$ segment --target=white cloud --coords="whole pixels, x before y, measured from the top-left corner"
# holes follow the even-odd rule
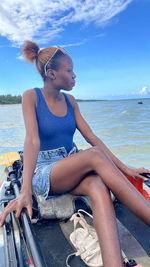
[[[138,96],[143,97],[149,97],[150,96],[150,92],[146,86],[144,87],[139,91],[135,91],[137,92],[133,91],[132,90],[131,95],[136,97],[140,97]]]
[[[147,87],[143,87],[137,94],[142,96],[146,96],[150,95],[150,92],[149,92]]]
[[[21,60],[25,60],[26,59],[22,56],[24,55],[17,55],[17,59]]]
[[[75,43],[63,44],[61,44],[61,46],[66,47],[79,46],[83,45],[84,44],[85,44],[88,39],[84,39],[83,41]]]
[[[146,98],[150,98],[150,92],[146,86],[144,87],[139,91],[133,91],[129,93],[118,94],[104,95],[104,98],[109,99],[139,99]]]
[[[10,40],[14,46],[20,46],[27,39],[36,41],[41,44],[46,42],[60,35],[60,33],[64,30],[66,25],[70,23],[81,22],[87,24],[93,22],[101,26],[108,22],[117,14],[124,10],[132,0],[65,0],[23,0],[4,0],[0,2],[0,34]]]

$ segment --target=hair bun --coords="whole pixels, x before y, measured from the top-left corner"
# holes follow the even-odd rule
[[[39,47],[36,43],[30,41],[26,41],[25,44],[24,48],[22,49],[23,55],[28,62],[33,63],[35,63],[33,62],[37,59],[40,48]]]

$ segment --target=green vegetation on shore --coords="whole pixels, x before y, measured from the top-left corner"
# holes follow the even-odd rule
[[[5,95],[0,95],[0,104],[20,104],[22,101],[22,97],[21,95],[15,96],[10,95],[12,94],[9,94]],[[94,100],[90,99],[84,100],[80,99],[76,99],[78,103],[79,102],[89,102],[104,101],[102,100],[96,100],[96,99]]]
[[[9,94],[5,95],[0,95],[0,104],[20,104],[22,100],[22,99],[21,95],[15,96],[10,95],[12,94]]]

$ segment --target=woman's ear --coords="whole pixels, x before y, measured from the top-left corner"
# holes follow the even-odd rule
[[[55,74],[55,70],[51,69],[48,69],[47,72],[47,77],[53,80],[57,79],[56,78]]]

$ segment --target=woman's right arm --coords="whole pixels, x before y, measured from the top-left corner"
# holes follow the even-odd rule
[[[0,215],[0,226],[2,226],[4,222],[7,215],[14,210],[16,211],[16,217],[19,217],[21,212],[22,208],[26,208],[28,213],[31,218],[32,216],[32,180],[39,150],[40,144],[38,133],[38,128],[36,116],[36,95],[34,91],[35,90],[28,90],[23,94],[22,103],[23,113],[26,130],[26,135],[24,145],[24,161],[23,178],[23,182],[20,194],[17,198],[9,202],[9,203],[4,210]]]
[[[32,193],[32,179],[34,172],[35,167],[40,144],[38,133],[38,128],[36,116],[36,96],[34,91],[32,90],[28,90],[23,94],[23,98],[22,103],[23,113],[26,130],[26,135],[24,145],[24,165],[23,178],[23,182],[21,192],[25,192]]]

